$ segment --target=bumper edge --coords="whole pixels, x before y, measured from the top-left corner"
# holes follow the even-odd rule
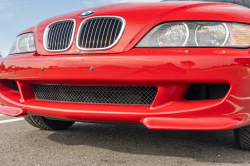
[[[141,120],[141,124],[142,122],[147,128],[157,130],[206,130],[225,130],[233,128],[233,127],[238,125],[243,122],[243,119],[237,118],[239,119],[231,118],[223,118],[219,117],[215,118],[200,118],[196,119],[184,118],[168,118],[155,117],[151,118],[146,118]]]
[[[26,115],[26,113],[27,112],[23,111],[23,109],[15,107],[12,107],[0,105],[0,113],[8,116],[18,117],[21,116]]]

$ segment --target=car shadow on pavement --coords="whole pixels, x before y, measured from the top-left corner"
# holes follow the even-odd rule
[[[119,152],[135,154],[161,156],[167,156],[191,158],[199,162],[234,163],[244,163],[249,162],[250,153],[239,149],[234,143],[233,130],[223,131],[173,131],[149,130],[144,127],[138,126],[110,125],[86,123],[77,123],[67,130],[54,132],[48,136],[48,139],[68,146],[83,145],[91,146]]]

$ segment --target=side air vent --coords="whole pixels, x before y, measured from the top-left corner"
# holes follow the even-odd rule
[[[18,86],[16,82],[17,81],[12,81],[12,85],[14,90],[17,92],[19,92]]]
[[[111,48],[119,41],[122,35],[126,25],[126,21],[123,18],[114,16],[106,16],[104,17],[93,17],[86,19],[82,22],[78,31],[77,40],[77,47],[81,50],[86,50],[84,51],[93,50],[103,50]]]
[[[76,23],[76,21],[72,19],[68,20],[63,20],[52,23],[45,29],[43,40],[43,43],[46,50],[51,52],[66,51],[71,45],[73,41]]]
[[[189,101],[196,100],[212,100],[221,99],[225,97],[228,92],[230,88],[230,85],[225,83],[194,83],[193,85],[192,83],[188,90],[185,96],[185,100]]]

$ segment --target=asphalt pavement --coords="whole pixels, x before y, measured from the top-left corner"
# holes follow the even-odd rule
[[[43,131],[33,127],[28,124],[21,118],[16,118],[4,116],[0,114],[0,165],[6,166],[11,165],[39,165],[104,165],[141,165],[143,166],[148,165],[152,166],[161,165],[179,166],[186,165],[196,166],[215,165],[223,166],[240,165],[250,165],[250,152],[238,149],[234,142],[233,131],[163,131],[149,130],[142,126],[138,125],[134,126],[118,124],[104,124],[82,123],[77,123],[67,130],[61,131]]]

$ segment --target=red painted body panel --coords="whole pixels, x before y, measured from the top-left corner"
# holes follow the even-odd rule
[[[6,58],[1,61],[1,76],[2,80],[16,80],[22,90],[22,95],[24,100],[20,100],[20,95],[16,92],[7,88],[1,88],[0,102],[4,105],[21,108],[26,113],[66,119],[92,121],[142,122],[150,128],[155,129],[218,130],[235,128],[243,126],[250,125],[249,116],[249,99],[250,91],[247,89],[242,90],[242,87],[246,87],[250,84],[249,70],[248,70],[250,62],[248,49],[224,49],[220,48],[214,49],[210,48],[204,49],[140,49],[138,48],[124,53],[107,55],[69,55],[47,56],[39,56],[31,54],[21,55],[13,55]],[[33,83],[45,83],[48,82],[57,84],[59,83],[79,85],[150,85],[159,87],[159,91],[152,106],[99,105],[93,104],[74,104],[55,102],[49,102],[36,100],[31,85]],[[222,100],[198,101],[185,101],[183,98],[190,83],[199,83],[197,82],[220,83],[229,83],[231,87],[228,95]],[[160,118],[166,118],[170,123],[161,123]],[[211,124],[211,119],[218,122],[222,119],[225,123],[217,123]],[[193,66],[189,66],[185,65],[187,61],[192,62]],[[15,66],[15,73],[13,76],[12,66]],[[94,67],[95,71],[91,72],[89,67]],[[199,123],[204,120],[205,125]],[[7,114],[6,112],[1,110],[0,112]],[[155,117],[156,122],[152,121]],[[176,119],[175,123],[171,122]],[[44,71],[40,70],[44,67]]]
[[[181,2],[161,2],[163,3],[137,4],[118,4],[90,9],[97,12],[93,16],[109,15],[120,16],[126,20],[127,26],[121,39],[116,46],[108,50],[96,51],[81,51],[76,46],[76,34],[71,48],[63,52],[47,52],[43,46],[43,35],[45,27],[55,21],[71,18],[77,20],[76,32],[80,24],[84,19],[77,16],[86,11],[80,11],[56,17],[43,21],[37,26],[27,29],[22,33],[34,32],[36,40],[37,53],[29,53],[12,55],[0,60],[0,113],[12,116],[21,116],[27,114],[32,114],[57,118],[84,121],[141,122],[150,129],[189,130],[219,130],[232,129],[250,125],[250,88],[250,66],[249,49],[217,48],[165,48],[151,49],[133,48],[151,28],[162,22],[182,20],[205,20],[228,21],[250,23],[250,9],[241,6],[223,3]],[[66,84],[79,85],[127,85],[155,86],[159,89],[152,106],[107,105],[103,104],[81,104],[58,102],[53,102],[37,100],[32,89],[34,83]],[[191,83],[227,83],[231,86],[228,93],[222,100],[192,101],[185,101],[184,96]],[[15,91],[9,87],[9,80],[16,80],[20,92]],[[95,71],[89,71],[92,66]]]
[[[5,115],[16,117],[21,116],[26,114],[27,113],[20,108],[14,107],[4,106],[0,105],[0,112],[3,114],[7,114]]]
[[[36,29],[28,29],[23,32],[24,33],[32,31],[35,33],[36,39],[37,50],[39,54],[44,55],[56,55],[59,53],[53,52],[48,52],[44,49],[43,44],[43,36],[45,28],[51,23],[59,20],[68,19],[75,19],[77,23],[76,28],[74,39],[72,45],[68,51],[61,52],[60,54],[83,54],[118,53],[127,51],[133,48],[140,41],[142,37],[156,25],[162,22],[170,21],[187,20],[202,20],[225,21],[237,22],[250,23],[250,9],[242,6],[227,3],[205,2],[175,2],[145,3],[121,3],[99,7],[58,16],[45,20],[38,24]],[[76,46],[76,42],[77,31],[82,21],[93,16],[118,16],[123,17],[126,21],[126,28],[121,39],[116,46],[108,50],[96,51],[83,51],[79,50]],[[77,17],[82,13],[89,10],[93,10],[97,12],[95,14],[88,17],[82,18]]]

